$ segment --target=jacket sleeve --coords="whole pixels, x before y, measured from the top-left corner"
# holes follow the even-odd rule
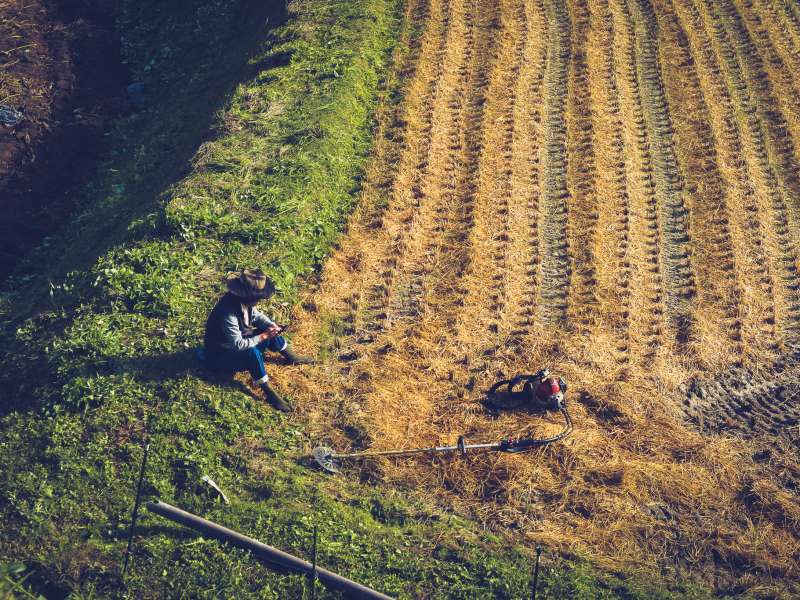
[[[274,324],[274,322],[255,307],[252,310],[251,317],[252,325],[261,331],[266,330],[269,326]]]
[[[239,323],[235,314],[226,314],[223,321],[224,343],[221,345],[225,348],[239,351],[248,349],[257,345],[260,341],[259,336],[255,336],[246,338],[242,337],[242,333],[239,327]]]

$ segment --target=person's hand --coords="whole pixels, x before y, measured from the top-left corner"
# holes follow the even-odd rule
[[[264,340],[271,339],[278,336],[282,332],[282,328],[276,324],[271,324],[265,331],[261,333],[261,339]]]

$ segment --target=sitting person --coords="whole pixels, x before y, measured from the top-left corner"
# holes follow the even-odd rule
[[[288,412],[292,408],[271,388],[265,368],[263,351],[268,350],[282,354],[289,364],[309,364],[310,360],[293,353],[285,339],[281,336],[282,328],[262,313],[256,307],[257,302],[268,298],[274,293],[274,286],[262,271],[244,269],[241,274],[229,276],[226,281],[228,291],[217,303],[207,319],[205,334],[205,365],[212,370],[231,373],[243,371],[249,371],[255,383],[260,386],[268,402],[279,411]]]

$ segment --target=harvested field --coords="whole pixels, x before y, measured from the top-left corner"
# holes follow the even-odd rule
[[[452,443],[460,433],[475,441],[554,433],[561,427],[556,415],[487,414],[479,400],[495,380],[547,366],[570,381],[569,401],[576,432],[566,442],[526,454],[370,462],[358,467],[361,477],[413,489],[527,545],[542,543],[563,552],[579,552],[606,566],[622,565],[671,578],[703,578],[721,589],[794,594],[800,575],[800,513],[796,457],[800,444],[796,361],[800,332],[800,184],[798,180],[800,121],[800,10],[782,0],[409,0],[406,17],[423,29],[397,70],[405,82],[404,102],[379,115],[375,152],[350,229],[297,314],[297,346],[320,349],[321,365],[284,381],[319,439],[339,449],[390,449]]]

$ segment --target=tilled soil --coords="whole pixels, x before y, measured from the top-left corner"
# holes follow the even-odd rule
[[[0,3],[0,102],[22,112],[23,120],[14,127],[0,125],[0,192],[4,191],[9,179],[36,159],[35,150],[42,136],[51,129],[55,114],[73,89],[74,76],[65,32],[54,26],[53,17],[42,0],[32,0],[27,2],[5,0]]]

